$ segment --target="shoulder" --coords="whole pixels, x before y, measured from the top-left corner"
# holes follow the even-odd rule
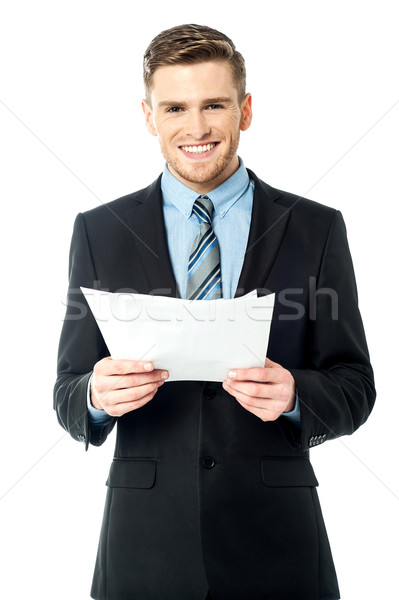
[[[313,221],[313,219],[331,221],[339,211],[333,208],[300,195],[279,189],[271,186],[260,179],[251,171],[248,172],[255,185],[255,191],[259,196],[272,202],[290,212],[292,217]]]
[[[161,194],[160,187],[161,175],[155,181],[148,186],[137,191],[130,193],[119,198],[102,204],[81,214],[85,222],[93,223],[121,218],[125,218],[126,213],[144,203],[148,197]]]

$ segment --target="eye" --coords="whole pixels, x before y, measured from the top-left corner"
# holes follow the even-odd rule
[[[173,106],[167,109],[168,114],[169,113],[178,113],[182,111],[183,110],[182,107],[177,106]]]
[[[222,105],[218,104],[212,104],[207,106],[207,109],[214,110],[221,109],[222,107]]]

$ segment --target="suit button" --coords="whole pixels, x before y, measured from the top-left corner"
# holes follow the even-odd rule
[[[214,458],[212,457],[205,457],[202,462],[203,466],[206,468],[211,469],[215,466],[216,462]]]
[[[214,387],[207,387],[205,390],[204,394],[207,399],[211,399],[215,397],[216,393],[216,391]]]

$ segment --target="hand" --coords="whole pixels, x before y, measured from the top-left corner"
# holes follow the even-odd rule
[[[91,383],[91,402],[94,407],[107,412],[110,416],[119,417],[126,413],[141,407],[152,399],[160,386],[164,383],[169,375],[167,371],[154,370],[154,365],[149,361],[116,360],[107,357],[96,363]]]
[[[266,358],[264,368],[236,369],[229,371],[228,376],[223,383],[223,388],[234,397],[244,408],[264,421],[275,421],[283,412],[290,412],[295,407],[295,382],[290,372],[278,364]]]

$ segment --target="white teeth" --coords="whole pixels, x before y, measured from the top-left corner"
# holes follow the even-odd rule
[[[216,143],[211,144],[195,146],[182,146],[182,148],[185,152],[194,153],[203,153],[210,150],[215,147]]]

